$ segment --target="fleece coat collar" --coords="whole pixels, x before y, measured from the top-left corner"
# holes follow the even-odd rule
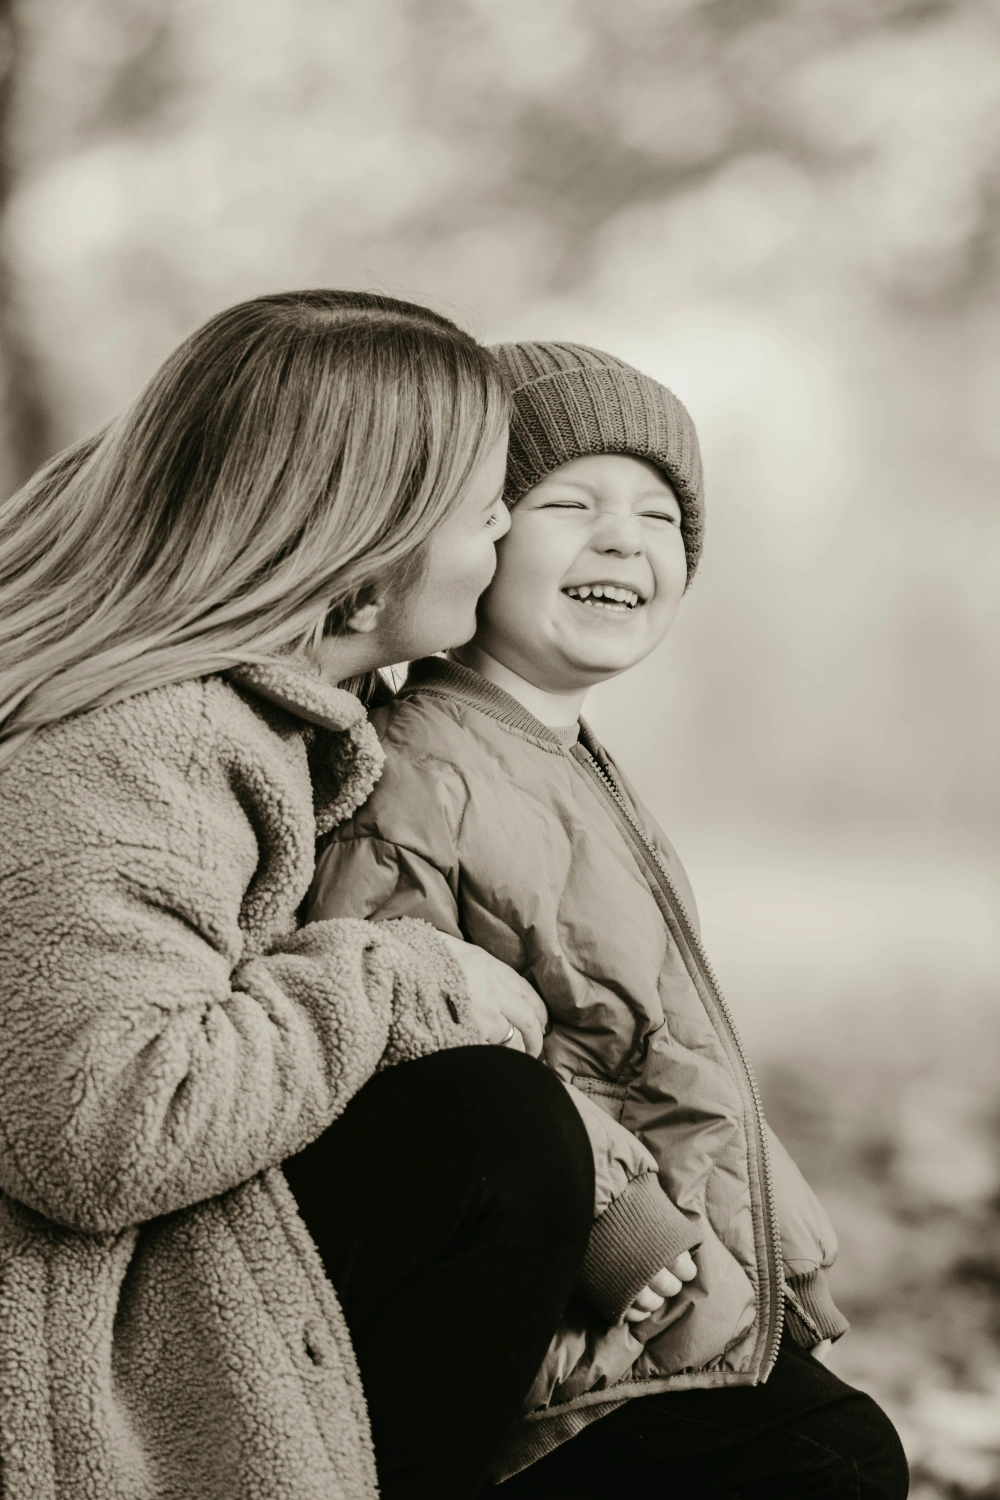
[[[317,835],[323,835],[347,817],[369,794],[383,768],[384,756],[377,736],[359,699],[325,680],[316,666],[299,657],[286,661],[244,666],[232,672],[229,680],[299,720],[311,770]]]

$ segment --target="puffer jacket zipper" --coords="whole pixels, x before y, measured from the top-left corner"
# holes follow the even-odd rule
[[[581,734],[579,747],[584,753],[583,765],[652,860],[663,892],[699,964],[703,978],[717,1004],[742,1065],[751,1096],[756,1123],[757,1146],[765,1201],[765,1241],[768,1254],[766,1267],[770,1297],[771,1330],[766,1342],[759,1379],[765,1380],[772,1370],[778,1353],[784,1326],[784,1292],[781,1268],[781,1245],[763,1106],[755,1076],[729,1008],[695,925],[656,846],[642,827],[610,769],[604,766]]]

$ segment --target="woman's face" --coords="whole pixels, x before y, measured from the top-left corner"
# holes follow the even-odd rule
[[[507,453],[507,437],[505,433],[477,467],[460,502],[438,525],[427,545],[424,571],[414,591],[397,600],[391,598],[383,600],[369,643],[380,665],[413,660],[466,642],[476,630],[476,603],[492,579],[496,566],[495,544],[510,528],[510,515],[502,499]]]

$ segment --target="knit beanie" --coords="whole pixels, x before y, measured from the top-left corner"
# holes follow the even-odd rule
[[[686,552],[689,583],[694,574],[701,552],[704,518],[703,479],[699,445],[694,425],[684,406],[667,388],[614,356],[583,346],[567,343],[516,342],[491,346],[514,400],[504,497],[509,508],[552,470],[573,459],[593,454],[624,454],[646,459],[659,466],[675,492],[681,508],[681,530]]]

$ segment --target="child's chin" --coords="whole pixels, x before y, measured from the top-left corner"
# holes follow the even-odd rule
[[[627,650],[622,642],[616,650],[610,646],[602,651],[595,651],[592,647],[575,653],[575,666],[596,680],[618,674],[637,664],[646,653],[633,649]]]

